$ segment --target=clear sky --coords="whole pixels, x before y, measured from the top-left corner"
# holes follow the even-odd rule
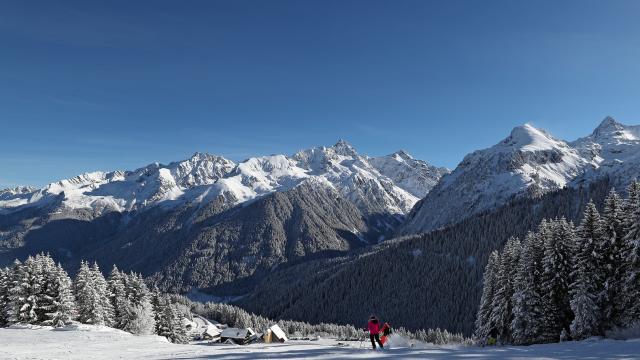
[[[133,169],[155,161],[165,163],[186,158],[196,151],[206,151],[238,160],[257,155],[288,153],[318,145],[331,145],[343,137],[364,154],[380,155],[403,149],[431,163],[452,168],[470,151],[489,146],[507,136],[513,126],[529,122],[569,141],[590,133],[607,114],[624,123],[640,124],[640,1],[492,1],[317,0],[267,1],[22,1],[0,1],[0,188],[19,184],[40,185],[91,170]]]

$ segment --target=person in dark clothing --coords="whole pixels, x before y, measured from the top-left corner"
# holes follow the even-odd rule
[[[374,316],[372,315],[369,320],[368,327],[368,331],[369,329],[371,343],[374,350],[376,349],[376,341],[382,350],[384,347],[379,338],[380,327],[378,319]]]

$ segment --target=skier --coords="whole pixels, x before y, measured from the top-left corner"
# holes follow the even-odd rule
[[[391,326],[386,322],[385,322],[379,332],[380,333],[383,335],[380,337],[380,341],[383,345],[386,344],[387,341],[389,337],[392,332]]]
[[[376,350],[376,341],[379,345],[382,350],[384,347],[380,340],[379,336],[380,328],[378,319],[373,315],[372,315],[369,320],[368,325],[368,330],[370,334],[370,339],[372,344],[373,350]]]

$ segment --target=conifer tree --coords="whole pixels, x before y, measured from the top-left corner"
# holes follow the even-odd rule
[[[14,263],[14,269],[10,280],[7,310],[7,319],[10,324],[16,323],[37,324],[38,322],[39,303],[41,303],[41,288],[44,282],[40,265],[35,258],[30,256],[22,265],[18,262]]]
[[[110,316],[112,312],[109,302],[109,297],[106,288],[106,282],[99,270],[95,271],[97,267],[89,268],[88,262],[82,261],[79,271],[76,277],[74,285],[77,302],[78,320],[83,323],[99,325],[108,325],[112,322]]]
[[[125,274],[121,273],[115,265],[114,265],[108,279],[108,287],[111,304],[114,310],[113,325],[116,328],[124,330],[127,326],[128,321],[131,311],[126,289],[125,284]]]
[[[138,274],[131,273],[125,276],[125,287],[127,294],[127,298],[129,302],[129,307],[125,330],[135,334],[150,334],[155,332],[155,325],[153,309],[151,302],[151,295],[142,277]]]
[[[600,259],[596,251],[597,247],[603,236],[600,216],[594,204],[590,202],[586,207],[581,224],[578,230],[579,242],[573,276],[574,282],[571,286],[571,307],[575,317],[571,326],[571,333],[574,338],[580,339],[595,335],[601,335],[603,331],[602,325],[602,315],[600,297],[603,287],[602,271],[597,268]]]
[[[52,269],[52,291],[53,305],[45,315],[46,319],[44,324],[57,327],[69,324],[75,315],[75,298],[73,294],[73,285],[71,279],[61,265],[59,264]]]
[[[71,280],[66,272],[60,265],[56,265],[52,258],[48,255],[39,255],[35,258],[40,262],[44,278],[44,283],[41,289],[42,293],[41,298],[42,301],[39,307],[38,317],[40,322],[45,325],[56,326],[63,326],[67,324],[71,321],[75,307],[75,299],[73,295]]]
[[[182,317],[177,308],[166,295],[161,295],[155,292],[153,299],[155,318],[155,324],[156,334],[165,337],[174,343],[181,343],[183,344],[188,342],[187,334],[182,323]]]
[[[605,331],[614,327],[623,325],[623,316],[625,308],[623,291],[628,267],[626,260],[628,252],[628,244],[625,238],[625,204],[613,188],[605,200],[605,206],[603,214],[603,238],[596,250],[600,255],[600,260],[598,266],[602,271],[603,281],[603,287],[600,299],[603,321],[602,326]]]
[[[9,280],[10,276],[10,272],[9,268],[0,268],[0,327],[7,325],[7,320],[5,312],[6,307],[8,302]]]
[[[480,305],[476,321],[476,325],[475,336],[479,341],[484,342],[495,327],[495,325],[491,322],[492,318],[493,302],[495,291],[498,272],[500,264],[500,257],[497,251],[493,251],[490,255],[484,274],[483,291]]]
[[[514,284],[513,307],[513,318],[511,326],[512,337],[515,344],[529,344],[538,342],[541,336],[542,328],[544,322],[543,315],[543,307],[541,289],[541,283],[543,248],[541,237],[537,234],[530,232],[526,236],[522,244],[522,248],[515,280]],[[542,222],[541,228],[546,228],[546,222]]]
[[[512,300],[514,292],[514,288],[515,274],[519,260],[521,249],[520,241],[516,238],[510,238],[507,242],[500,256],[500,262],[496,279],[496,288],[493,300],[493,309],[491,315],[491,321],[496,327],[499,339],[503,343],[509,343],[512,341],[511,336],[511,324],[513,320],[513,307]]]
[[[623,326],[630,326],[640,320],[640,286],[640,182],[634,180],[630,185],[628,189],[628,198],[625,204],[625,219],[624,224],[625,228],[623,264],[624,270],[622,295],[617,307],[623,308],[620,321]]]
[[[570,326],[573,316],[570,305],[570,300],[568,291],[571,281],[572,262],[571,257],[571,248],[575,241],[575,235],[572,226],[564,219],[549,222],[550,232],[543,240],[543,268],[541,288],[542,296],[544,321],[541,336],[542,340],[548,342],[554,342],[558,341],[563,330],[568,334],[570,331]]]
[[[111,301],[107,282],[100,269],[96,261],[91,268],[91,274],[93,282],[97,292],[100,296],[99,303],[104,315],[103,316],[104,325],[111,326],[113,325],[114,311]]]

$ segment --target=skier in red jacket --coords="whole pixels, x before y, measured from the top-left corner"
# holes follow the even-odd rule
[[[372,315],[369,320],[368,325],[368,329],[370,334],[370,338],[374,351],[376,348],[376,342],[377,342],[382,350],[384,347],[379,338],[380,327],[378,319],[373,315]]]

